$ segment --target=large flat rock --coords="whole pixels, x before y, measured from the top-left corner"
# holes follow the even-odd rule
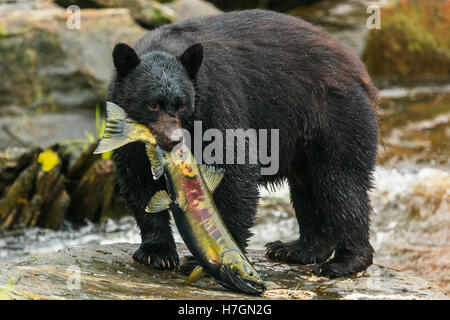
[[[157,271],[141,265],[133,261],[132,254],[138,245],[133,244],[115,244],[113,245],[88,245],[66,248],[56,253],[32,256],[21,262],[4,262],[0,264],[0,285],[15,283],[7,290],[7,297],[14,299],[255,299],[255,297],[231,292],[226,290],[209,278],[204,279],[191,286],[184,285],[185,275],[169,271]],[[367,271],[353,278],[332,280],[316,277],[310,274],[307,267],[268,262],[265,258],[263,251],[252,251],[249,255],[256,268],[267,282],[268,290],[261,299],[448,299],[447,295],[437,287],[420,278],[375,265],[371,266]],[[78,267],[80,278],[79,289],[73,279]],[[179,250],[181,256],[189,254],[187,250],[180,245]]]
[[[69,110],[81,107],[88,108],[103,103],[106,95],[107,85],[113,70],[112,51],[115,44],[121,42],[133,44],[148,31],[138,25],[131,16],[129,10],[124,8],[100,9],[86,9],[80,11],[80,29],[68,27],[67,22],[71,22],[74,14],[51,3],[38,2],[10,3],[4,4],[0,2],[0,83],[0,106],[21,106],[33,108],[38,111]]]

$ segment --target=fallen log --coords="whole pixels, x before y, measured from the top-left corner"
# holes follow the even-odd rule
[[[38,169],[38,164],[34,162],[22,172],[12,185],[6,189],[5,194],[0,200],[0,230],[4,230],[10,228],[16,218],[20,213],[22,209],[28,202],[34,187],[34,181],[35,181]]]
[[[26,151],[22,150],[15,152],[0,152],[0,196],[0,230],[24,227],[39,227],[55,229],[59,229],[66,219],[77,224],[84,224],[87,220],[94,222],[104,221],[110,218],[117,219],[129,214],[124,201],[117,193],[115,183],[115,166],[112,161],[93,154],[92,153],[98,143],[93,143],[69,165],[69,157],[65,152],[65,148],[57,145],[45,150],[37,149]]]
[[[114,195],[115,173],[115,164],[110,160],[100,160],[93,164],[79,182],[71,197],[71,204],[69,210],[69,216],[71,220],[80,223],[86,220],[94,221],[97,222],[102,214],[106,214],[111,208],[112,199]]]

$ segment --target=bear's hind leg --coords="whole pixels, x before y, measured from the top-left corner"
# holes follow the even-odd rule
[[[267,250],[267,255],[271,260],[282,261],[290,263],[307,264],[321,263],[330,257],[335,247],[331,238],[324,232],[321,224],[322,219],[315,202],[314,198],[309,189],[305,188],[304,184],[300,185],[290,179],[289,184],[291,192],[291,200],[295,210],[300,230],[300,236],[298,240],[285,243],[281,241],[277,241],[266,244]]]
[[[309,187],[317,204],[317,211],[319,215],[313,219],[321,223],[325,234],[336,243],[336,247],[333,258],[315,266],[312,271],[318,275],[333,278],[350,276],[364,270],[372,264],[373,249],[369,242],[369,231],[371,207],[368,193],[372,186],[372,173],[375,165],[376,151],[376,134],[370,135],[370,125],[366,124],[364,132],[366,136],[360,135],[359,139],[352,140],[351,138],[324,136],[315,141],[314,147],[310,150],[308,158],[308,178],[310,183]],[[335,148],[329,148],[330,144]]]
[[[343,143],[332,136],[323,136],[319,134],[311,145],[306,155],[304,170],[298,170],[297,174],[304,172],[304,179],[291,178],[290,182],[292,203],[295,209],[300,229],[300,240],[288,243],[276,242],[267,245],[267,256],[275,260],[304,264],[318,264],[312,269],[315,274],[332,278],[348,276],[364,270],[372,264],[373,249],[369,242],[369,217],[371,210],[368,192],[372,186],[372,173],[375,164],[376,148],[376,135],[353,145],[349,142]],[[328,256],[334,250],[334,255],[332,259],[327,260]]]

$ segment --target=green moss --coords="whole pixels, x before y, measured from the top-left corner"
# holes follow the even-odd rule
[[[154,6],[154,7],[151,14],[152,16],[152,20],[154,20],[153,24],[157,27],[167,24],[172,23],[173,21],[173,17],[169,16],[165,11],[158,7]]]
[[[5,38],[9,35],[8,34],[6,27],[2,24],[0,24],[0,39]]]
[[[448,25],[450,6],[446,6],[443,1],[433,0],[428,1],[420,0],[400,1],[397,5],[382,12],[381,29],[370,31],[363,57],[369,72],[373,76],[395,76],[399,77],[408,76],[413,77],[446,76],[450,75],[450,41],[448,35]]]
[[[9,300],[10,298],[9,293],[10,293],[12,289],[15,284],[15,281],[12,279],[11,279],[2,287],[0,287],[0,300]]]

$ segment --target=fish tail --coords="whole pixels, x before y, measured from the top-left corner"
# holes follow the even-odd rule
[[[94,153],[95,154],[103,153],[114,150],[127,144],[136,140],[129,138],[129,133],[133,131],[132,124],[127,122],[127,115],[123,109],[111,102],[107,102],[107,119],[105,131]]]

